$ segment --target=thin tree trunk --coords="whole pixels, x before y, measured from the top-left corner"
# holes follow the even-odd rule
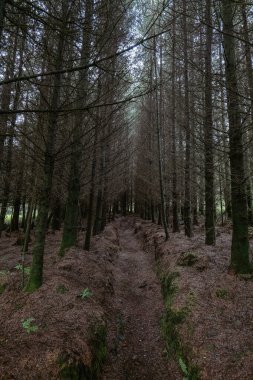
[[[187,19],[187,13],[186,0],[183,0],[183,29],[184,51],[184,73],[185,95],[185,109],[184,120],[186,135],[185,161],[185,188],[184,211],[184,218],[185,232],[186,236],[191,237],[193,236],[192,228],[191,209],[191,132],[190,121],[189,98],[189,88],[188,51],[188,42]]]
[[[205,214],[205,243],[208,245],[215,245],[215,216],[214,209],[215,205],[214,190],[214,177],[213,142],[213,128],[212,105],[212,39],[213,35],[212,26],[212,0],[206,0],[206,43],[205,66],[205,140]]]
[[[175,14],[173,17],[173,26],[172,49],[172,105],[172,116],[171,120],[172,126],[172,197],[173,219],[173,232],[180,232],[178,217],[178,195],[177,172],[177,160],[176,137],[176,68],[175,49],[176,45]],[[173,2],[173,7],[175,10],[175,0]]]
[[[157,61],[156,52],[157,46],[155,38],[154,41],[154,69],[156,89],[155,94],[155,122],[157,138],[158,154],[159,179],[160,194],[161,208],[161,217],[164,230],[165,234],[165,240],[168,240],[169,236],[167,225],[166,216],[166,206],[165,202],[164,183],[164,177],[162,157],[162,152],[161,129],[161,116],[159,110],[158,86],[158,82]]]
[[[8,1],[4,0],[1,0],[0,3],[0,44],[1,46],[1,42],[4,25],[5,15],[6,2]]]
[[[91,181],[89,197],[89,205],[87,221],[87,226],[84,247],[85,250],[90,250],[90,246],[92,233],[93,222],[95,193],[95,180],[96,172],[97,152],[97,128],[98,126],[96,124],[95,130],[93,150],[92,166],[91,177]]]

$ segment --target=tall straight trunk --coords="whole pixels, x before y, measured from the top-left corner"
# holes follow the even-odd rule
[[[11,121],[9,131],[8,129],[9,134],[7,148],[7,154],[5,170],[4,181],[4,186],[3,193],[1,210],[0,215],[0,238],[4,227],[4,223],[8,206],[9,198],[10,194],[11,178],[12,164],[13,164],[12,160],[13,152],[13,144],[17,115],[13,114]],[[25,41],[25,37],[24,35],[19,51],[20,58],[18,70],[18,74],[20,77],[22,73],[23,63],[23,57]],[[13,102],[13,108],[17,110],[20,98],[21,90],[20,81],[16,85],[16,89]],[[17,46],[17,36],[15,40],[14,53],[14,57],[16,56]]]
[[[219,165],[219,194],[220,202],[221,218],[222,226],[224,225],[224,221],[223,204],[223,199],[222,194],[223,196],[222,189],[222,174],[221,176],[222,171],[222,167],[223,166]]]
[[[205,119],[204,123],[205,139],[205,243],[208,245],[215,245],[215,216],[214,209],[215,205],[214,190],[214,170],[213,147],[213,127],[212,104],[212,39],[213,35],[212,26],[212,0],[206,0],[206,42],[205,65]]]
[[[13,215],[11,223],[11,230],[14,231],[18,231],[19,229],[19,218],[21,203],[21,196],[19,193],[19,195],[15,197],[14,201],[13,210]]]
[[[101,222],[102,204],[102,195],[101,186],[99,186],[99,188],[97,192],[96,201],[96,208],[94,224],[93,229],[93,235],[94,235],[98,234],[101,230]],[[116,212],[117,212],[115,209],[113,210]]]
[[[184,217],[185,235],[189,237],[193,236],[192,228],[191,207],[191,131],[190,120],[189,97],[189,79],[188,48],[189,50],[188,42],[187,11],[186,0],[183,0],[183,28],[184,62],[184,70],[185,100],[184,121],[186,137],[185,160],[185,182],[184,186],[185,188],[184,211]]]
[[[24,230],[25,229],[26,221],[26,196],[23,196],[21,204],[22,204],[22,217],[21,226]]]
[[[97,152],[97,128],[98,126],[96,124],[95,128],[95,132],[93,146],[92,168],[91,173],[91,182],[89,196],[89,205],[87,221],[87,226],[84,247],[85,250],[90,250],[90,246],[92,233],[93,221],[94,210],[95,192],[95,182],[96,172]]]
[[[231,184],[230,165],[230,161],[228,155],[226,151],[229,147],[228,146],[229,144],[227,140],[227,130],[226,126],[225,107],[226,107],[225,100],[225,91],[223,83],[220,88],[221,96],[221,113],[222,135],[222,142],[224,149],[222,160],[222,167],[224,163],[224,180],[225,178],[224,185],[224,193],[225,209],[227,218],[232,219],[231,200]],[[225,75],[223,65],[222,42],[222,37],[219,46],[219,66],[221,75]]]
[[[3,32],[4,24],[6,9],[6,5],[7,1],[5,0],[1,0],[0,3],[0,46],[1,44],[2,34]]]
[[[176,37],[175,14],[173,17],[173,26],[172,49],[172,100],[171,98],[172,103],[171,108],[172,106],[172,116],[171,120],[172,126],[172,197],[173,219],[173,232],[180,232],[178,217],[178,195],[177,172],[177,161],[176,132],[176,61],[175,57]],[[173,2],[173,8],[175,8],[175,0]]]
[[[169,236],[166,217],[166,209],[165,196],[164,177],[163,162],[162,151],[161,120],[162,115],[159,111],[159,102],[163,101],[158,96],[158,80],[157,63],[156,50],[157,46],[154,38],[154,63],[155,81],[156,85],[155,98],[155,121],[157,138],[158,152],[158,156],[159,178],[160,195],[161,207],[161,216],[164,230],[165,234],[165,240],[168,240]]]
[[[248,221],[247,208],[247,197],[245,185],[244,159],[243,148],[243,133],[240,112],[237,77],[237,73],[236,50],[234,34],[234,20],[236,5],[229,0],[222,0],[222,9],[224,50],[227,98],[228,106],[230,149],[232,207],[233,234],[232,238],[231,259],[230,266],[237,273],[247,273],[250,271],[249,252]]]
[[[51,226],[53,231],[60,230],[61,226],[62,218],[62,207],[60,198],[57,195],[56,198],[54,200],[52,210],[52,215]]]
[[[82,146],[83,122],[84,119],[82,110],[75,114],[74,124],[73,139],[71,155],[71,164],[68,188],[68,194],[65,213],[63,234],[59,254],[63,256],[67,248],[76,245],[78,233],[79,213],[79,204],[81,168]],[[80,64],[84,65],[88,63],[90,54],[91,34],[93,6],[93,0],[87,0],[85,8],[85,18],[83,28],[83,36],[81,58]],[[88,70],[81,70],[79,76],[76,99],[77,108],[82,108],[85,103],[87,95],[87,90]]]
[[[14,40],[13,49],[9,50],[7,58],[7,65],[4,79],[6,80],[10,79],[14,76],[14,72],[17,52],[18,36],[18,30]],[[4,150],[7,133],[8,114],[4,114],[0,116],[0,174],[3,169],[3,164]],[[12,84],[8,83],[3,85],[1,97],[1,110],[9,111],[10,107],[12,87]]]
[[[48,216],[52,186],[54,165],[54,150],[55,146],[58,116],[58,112],[51,112],[56,110],[58,106],[60,94],[61,79],[62,77],[60,73],[54,74],[52,94],[50,105],[47,128],[46,132],[44,160],[43,182],[40,193],[35,239],[33,251],[33,257],[30,276],[26,289],[27,291],[32,292],[37,289],[42,285],[43,277],[43,264],[45,241],[47,228]],[[62,67],[64,48],[64,43],[65,35],[63,31],[64,25],[62,20],[62,29],[59,36],[55,66],[55,71],[60,71]]]
[[[31,200],[28,205],[27,218],[26,222],[25,235],[23,247],[22,249],[24,255],[25,254],[28,252],[28,248],[30,237],[30,233],[32,220],[33,212],[33,201]]]
[[[251,134],[249,137],[250,139],[253,138],[252,128],[253,126],[253,76],[252,51],[251,50],[249,31],[246,8],[247,6],[244,0],[242,0],[241,5],[241,10],[243,22],[243,31],[245,42],[245,56],[247,76],[249,89],[249,93],[251,106],[251,113],[250,111],[251,119]],[[248,208],[248,216],[250,225],[253,225],[253,219],[252,196],[252,182],[249,176],[247,183]],[[249,151],[248,149],[246,157],[247,164],[247,168],[250,172],[249,158],[249,154],[253,153],[253,150]]]

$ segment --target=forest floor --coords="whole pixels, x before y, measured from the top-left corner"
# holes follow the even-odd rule
[[[126,218],[120,217],[108,225],[102,234],[93,239],[92,250],[88,252],[78,248],[71,249],[62,260],[58,255],[61,233],[48,233],[45,256],[44,285],[34,294],[24,293],[21,288],[21,272],[17,265],[21,263],[20,246],[16,245],[17,235],[4,235],[0,241],[0,380],[73,379],[95,378],[102,368],[99,378],[103,380],[178,380],[183,378],[210,380],[251,380],[253,376],[253,277],[238,277],[228,272],[231,237],[230,226],[217,228],[217,243],[215,247],[205,247],[203,226],[196,227],[194,237],[188,240],[183,233],[171,234],[169,241],[165,243],[162,227],[131,216]],[[31,263],[31,254],[26,256],[26,269]],[[198,375],[193,375],[192,368],[197,368]]]

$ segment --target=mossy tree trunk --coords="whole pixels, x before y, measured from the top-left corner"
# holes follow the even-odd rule
[[[229,0],[222,0],[222,9],[224,50],[227,98],[228,104],[229,132],[230,144],[231,185],[232,201],[232,215],[233,229],[231,255],[231,268],[237,273],[246,273],[250,272],[249,253],[248,220],[247,197],[245,183],[243,135],[239,101],[237,75],[237,69],[234,22],[234,18],[236,14],[236,9],[237,5]]]

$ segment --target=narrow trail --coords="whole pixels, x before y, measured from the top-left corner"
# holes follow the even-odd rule
[[[160,284],[155,272],[155,263],[152,257],[143,250],[141,242],[136,238],[132,221],[128,218],[120,218],[116,223],[119,237],[120,247],[119,255],[114,267],[114,276],[115,280],[114,287],[115,292],[109,304],[109,313],[111,317],[108,327],[109,355],[102,376],[102,380],[169,380],[173,378],[169,371],[168,360],[165,354],[165,345],[160,330],[160,320],[163,310],[163,303],[160,288]]]

